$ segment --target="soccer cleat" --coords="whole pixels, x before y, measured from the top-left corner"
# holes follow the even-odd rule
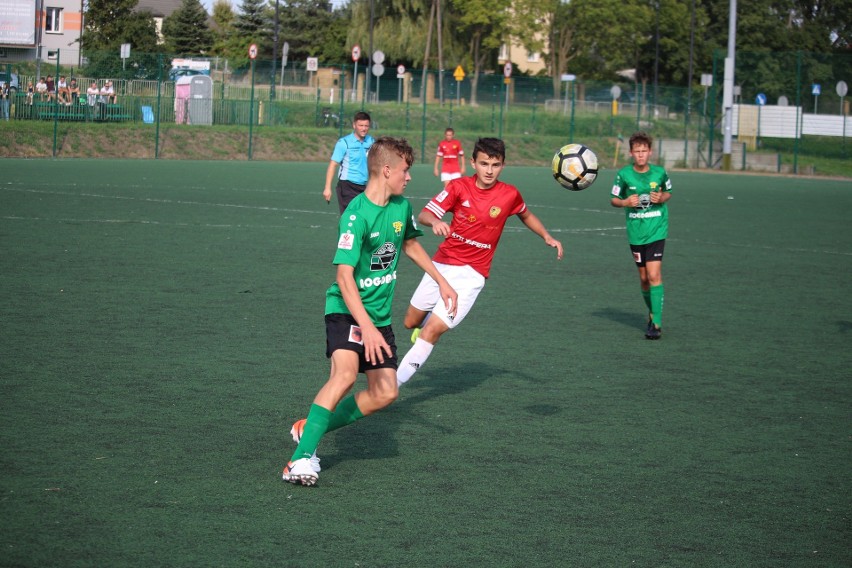
[[[411,337],[411,343],[414,344],[419,336],[421,332],[421,328],[420,327],[416,327],[412,332]]]
[[[645,335],[646,339],[657,340],[661,338],[661,328],[656,326],[652,323],[648,328]]]
[[[306,423],[306,419],[300,419],[293,424],[290,432],[294,442],[299,443]],[[320,460],[315,451],[309,459],[312,468],[315,473],[321,472]]]
[[[653,319],[649,316],[648,322],[646,328],[646,333],[648,333],[654,328]]]
[[[297,460],[288,462],[287,466],[283,470],[282,479],[293,484],[299,484],[307,486],[312,486],[316,484],[318,477],[318,473],[313,470],[309,458],[302,458]]]

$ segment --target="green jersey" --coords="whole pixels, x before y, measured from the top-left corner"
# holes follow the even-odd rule
[[[649,164],[649,170],[643,173],[636,172],[632,165],[624,167],[618,172],[611,192],[613,197],[625,199],[634,194],[638,194],[640,198],[640,205],[635,208],[625,208],[627,233],[629,244],[634,245],[643,245],[667,238],[668,228],[668,212],[666,204],[651,204],[649,193],[656,191],[671,191],[671,182],[664,168],[657,165]]]
[[[342,264],[354,267],[354,278],[364,306],[372,321],[377,327],[391,325],[391,307],[397,275],[396,269],[404,240],[422,236],[422,232],[415,223],[410,202],[401,196],[392,196],[386,206],[382,207],[372,203],[363,192],[353,199],[342,214],[339,224],[339,238],[333,264],[338,265]],[[325,314],[350,312],[344,301],[339,285],[335,282],[327,291]]]

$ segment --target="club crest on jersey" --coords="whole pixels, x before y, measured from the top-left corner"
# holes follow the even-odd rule
[[[657,182],[652,181],[649,185],[650,185],[650,188],[652,191],[657,188],[658,185]]]
[[[497,206],[492,206],[489,211],[489,214],[491,218],[496,218],[500,215],[501,211],[501,208]]]
[[[393,242],[386,242],[373,252],[371,258],[371,271],[378,271],[385,270],[391,266],[396,256],[397,250]]]
[[[352,250],[353,244],[353,235],[350,233],[341,233],[338,243],[338,249],[347,250]]]
[[[471,214],[467,217],[468,222],[472,223],[476,222],[477,219],[475,215]]]
[[[398,235],[401,234],[402,229],[404,224],[400,221],[394,221],[392,225],[396,234]]]

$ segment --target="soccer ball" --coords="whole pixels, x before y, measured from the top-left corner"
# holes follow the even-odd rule
[[[572,191],[584,190],[593,184],[597,176],[598,170],[598,158],[590,148],[578,143],[573,143],[564,146],[554,155],[552,163],[552,173],[557,182],[564,187]]]

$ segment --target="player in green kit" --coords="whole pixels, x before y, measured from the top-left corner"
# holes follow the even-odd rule
[[[622,168],[617,174],[612,190],[611,204],[615,207],[625,208],[627,236],[631,251],[639,272],[642,295],[650,313],[645,336],[649,339],[659,339],[661,334],[664,291],[661,268],[665,243],[668,233],[668,212],[666,203],[671,199],[671,181],[663,167],[649,163],[652,152],[652,138],[644,132],[636,132],[629,139],[630,154],[633,158],[633,164]]]
[[[448,310],[455,314],[458,296],[440,273],[416,238],[423,235],[415,223],[410,203],[402,195],[410,178],[409,170],[413,160],[413,150],[405,139],[382,137],[374,143],[368,155],[369,178],[365,190],[349,203],[339,220],[339,237],[333,262],[337,268],[336,282],[327,289],[325,315],[327,344],[326,355],[332,360],[329,379],[316,395],[307,417],[294,423],[291,433],[298,446],[283,471],[283,480],[308,486],[316,484],[320,469],[316,449],[324,433],[350,424],[391,404],[398,396],[396,373],[398,362],[394,335],[391,326],[391,307],[397,275],[397,263],[402,252],[439,283],[441,296]],[[359,371],[367,375],[367,388],[345,398],[354,385]]]

